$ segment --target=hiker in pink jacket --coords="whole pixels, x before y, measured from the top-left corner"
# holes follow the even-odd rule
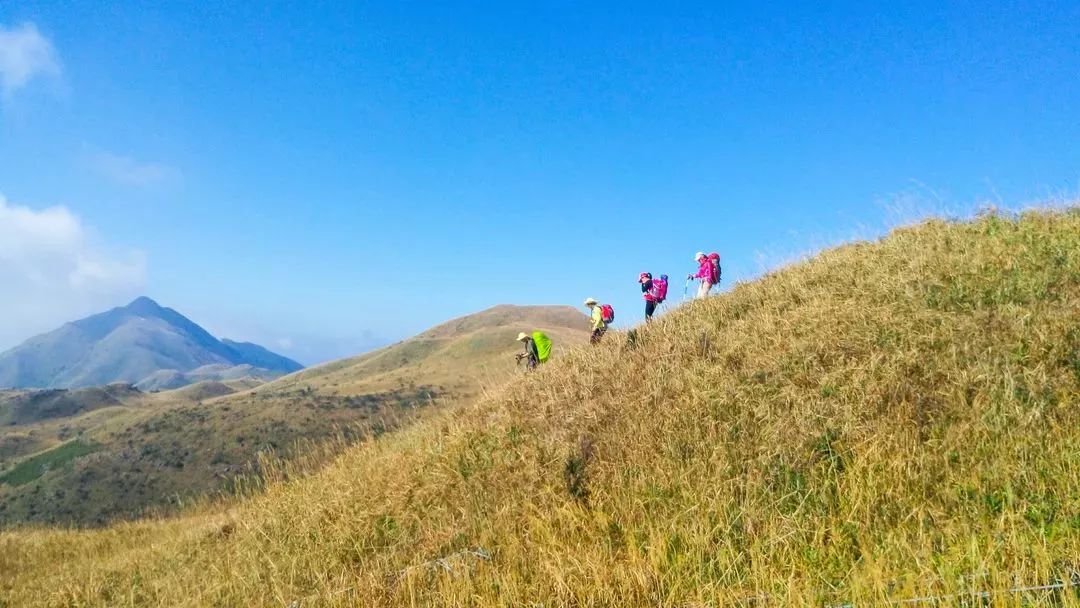
[[[699,269],[696,274],[688,275],[688,279],[699,279],[700,283],[696,298],[706,298],[715,282],[715,267],[713,261],[701,251],[695,254],[695,259],[699,264]]]

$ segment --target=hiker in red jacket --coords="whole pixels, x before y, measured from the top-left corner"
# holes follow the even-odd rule
[[[696,252],[695,259],[699,264],[699,268],[696,274],[688,275],[688,279],[700,279],[700,284],[696,297],[698,299],[707,297],[712,287],[719,282],[719,256],[716,254],[707,255],[702,252]]]

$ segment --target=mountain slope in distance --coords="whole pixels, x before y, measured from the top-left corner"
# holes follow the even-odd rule
[[[405,386],[423,379],[423,383],[447,386],[471,394],[485,386],[503,382],[515,363],[512,355],[524,348],[516,339],[519,332],[542,330],[553,339],[555,359],[565,347],[583,343],[588,338],[588,319],[583,313],[569,306],[529,306],[499,305],[483,311],[448,321],[408,339],[362,355],[312,367],[269,383],[256,390],[262,394],[298,387],[310,387],[329,393],[347,394]]]
[[[64,433],[63,439],[77,438],[82,453],[62,466],[54,467],[19,485],[0,483],[0,525],[27,522],[100,524],[115,518],[138,516],[148,507],[163,507],[178,498],[198,497],[228,489],[238,475],[248,474],[261,454],[271,450],[281,456],[290,456],[299,441],[316,442],[343,437],[350,442],[409,423],[433,407],[441,408],[471,400],[486,387],[501,385],[524,368],[515,369],[514,354],[523,348],[515,338],[520,331],[543,330],[554,338],[557,359],[570,347],[588,342],[587,317],[570,307],[500,306],[440,325],[419,335],[368,354],[301,371],[246,391],[248,379],[203,382],[145,396],[137,407],[113,408],[98,414],[105,423],[91,429],[79,419],[53,421],[53,426],[66,424],[80,433]],[[0,430],[0,443],[10,435],[10,452],[41,459],[57,453],[64,455],[74,449],[58,444],[59,434],[49,443],[26,444],[33,426]],[[9,457],[9,471],[20,463]],[[27,453],[33,447],[52,451]]]
[[[51,332],[31,338],[15,348],[0,354],[0,387],[27,388],[78,388],[119,382],[137,383],[163,370],[174,370],[180,375],[208,365],[228,366],[249,365],[278,375],[302,369],[300,364],[253,344],[219,340],[176,311],[159,305],[149,298],[140,297],[129,304],[67,324]]]

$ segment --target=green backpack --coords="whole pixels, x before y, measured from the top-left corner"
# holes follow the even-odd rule
[[[537,350],[539,363],[546,362],[550,356],[552,348],[552,341],[547,335],[540,331],[534,331],[532,334],[532,338],[535,344]]]

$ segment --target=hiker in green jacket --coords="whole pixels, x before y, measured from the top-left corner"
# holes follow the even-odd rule
[[[517,340],[525,343],[525,352],[517,354],[517,361],[526,360],[527,368],[531,370],[535,368],[540,364],[545,362],[549,359],[552,347],[552,341],[547,335],[540,331],[535,331],[531,334],[519,333]]]

